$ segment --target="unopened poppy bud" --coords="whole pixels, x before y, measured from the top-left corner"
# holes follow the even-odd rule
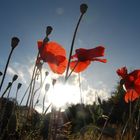
[[[53,29],[51,26],[47,26],[46,31],[46,36],[50,35]]]
[[[18,76],[19,75],[14,75],[12,80],[13,82],[17,80]]]
[[[17,89],[20,89],[22,85],[21,83],[18,83]]]
[[[86,12],[88,8],[87,4],[84,4],[84,3],[80,5],[80,10],[82,14],[86,13]]]
[[[12,86],[12,82],[9,82],[7,88],[8,88]]]
[[[47,83],[45,86],[45,90],[48,91],[50,87],[50,84]]]
[[[39,100],[37,100],[36,103],[37,105],[39,102]]]
[[[52,83],[53,87],[55,85],[57,80],[55,79],[53,79]]]
[[[13,37],[11,41],[11,47],[14,49],[18,44],[20,40],[18,39],[20,38],[14,37]]]
[[[0,70],[0,76],[4,75],[3,74]]]
[[[46,70],[45,75],[48,76],[49,74],[48,70],[47,72]]]

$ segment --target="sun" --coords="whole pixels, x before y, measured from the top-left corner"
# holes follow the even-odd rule
[[[48,97],[49,102],[51,102],[54,106],[58,108],[62,108],[63,106],[63,109],[66,105],[67,104],[73,104],[71,103],[75,104],[80,102],[80,92],[79,87],[73,85],[65,84],[56,84],[52,89]]]

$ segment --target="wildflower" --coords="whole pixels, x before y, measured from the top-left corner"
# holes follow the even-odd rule
[[[104,52],[105,48],[101,46],[98,46],[98,47],[90,49],[81,48],[77,49],[76,50],[76,54],[71,57],[71,59],[75,59],[74,58],[77,60],[72,61],[71,60],[70,67],[73,71],[78,73],[85,70],[90,64],[93,61],[97,61],[105,63],[108,61],[105,59],[97,58],[103,56],[104,56]]]
[[[43,43],[43,41],[38,41],[38,46],[40,54],[40,58],[37,58],[43,60],[45,62],[47,62],[51,70],[55,73],[59,74],[63,74],[65,70],[67,65],[66,52],[64,48],[62,46],[55,42],[51,42],[47,43],[42,47]]]
[[[125,67],[123,67],[117,70],[117,74],[122,78],[121,81],[121,82],[124,86],[125,91],[126,91],[125,95],[124,99],[125,97],[125,102],[133,101],[137,99],[138,97],[139,99],[140,93],[140,70],[135,70],[129,73],[128,75],[127,70],[127,68]]]

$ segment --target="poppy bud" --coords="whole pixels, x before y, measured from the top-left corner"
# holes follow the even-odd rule
[[[47,26],[46,31],[46,36],[50,35],[53,29],[51,26]]]
[[[11,47],[14,49],[18,44],[20,40],[16,37],[13,37],[11,41]]]
[[[37,100],[36,103],[37,105],[39,102],[39,100]]]
[[[4,75],[3,74],[0,70],[0,76]]]
[[[17,80],[18,76],[19,75],[14,75],[12,80],[13,82]]]
[[[12,86],[12,82],[9,82],[7,88],[8,88]]]
[[[48,70],[47,72],[46,70],[45,75],[48,76],[49,74]]]
[[[50,86],[50,84],[46,84],[45,86],[45,90],[48,91]]]
[[[52,83],[53,87],[55,85],[57,80],[55,79],[53,79]]]
[[[86,13],[88,7],[87,4],[81,4],[80,6],[80,10],[82,14]]]
[[[21,83],[18,83],[17,89],[20,89],[22,85]]]

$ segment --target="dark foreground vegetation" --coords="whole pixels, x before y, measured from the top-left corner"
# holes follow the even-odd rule
[[[139,124],[140,124],[139,119],[139,105],[140,105],[138,100],[131,104],[132,109],[130,115],[130,107],[129,103],[125,103],[124,98],[124,91],[122,87],[118,86],[115,92],[112,93],[112,97],[105,101],[101,101],[100,97],[95,103],[94,101],[92,105],[87,105],[81,104],[71,105],[63,112],[54,108],[51,109],[51,112],[44,114],[40,114],[34,109],[32,109],[26,106],[19,106],[16,100],[12,99],[4,98],[0,98],[0,139],[3,140],[62,140],[104,140],[129,140],[133,139],[135,140],[139,140],[140,135]]]

